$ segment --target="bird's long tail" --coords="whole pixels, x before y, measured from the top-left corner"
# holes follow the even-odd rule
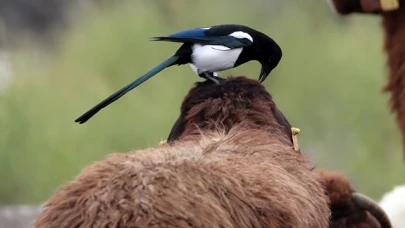
[[[145,74],[127,85],[118,91],[108,97],[79,117],[74,121],[82,124],[89,120],[89,119],[102,109],[109,105],[127,93],[158,73],[167,67],[168,67],[174,64],[179,58],[180,57],[175,55],[167,59],[158,65],[153,68]]]

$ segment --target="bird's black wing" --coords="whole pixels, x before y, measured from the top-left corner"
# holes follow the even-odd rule
[[[236,37],[229,34],[233,33],[224,30],[220,31],[216,31],[212,32],[212,28],[198,28],[181,31],[167,36],[160,36],[151,38],[155,41],[165,41],[187,43],[198,43],[208,45],[221,45],[232,49],[237,48],[241,48],[249,46],[253,43],[250,39],[243,37]]]

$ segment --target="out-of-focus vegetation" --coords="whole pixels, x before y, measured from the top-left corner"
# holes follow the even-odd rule
[[[162,72],[99,113],[84,125],[75,124],[73,120],[97,103],[169,56],[178,48],[178,44],[148,41],[151,36],[168,34],[183,29],[227,23],[238,23],[251,26],[271,36],[281,45],[284,55],[280,64],[264,83],[283,112],[293,125],[300,128],[299,142],[302,150],[312,158],[317,167],[338,170],[348,175],[357,189],[377,199],[394,185],[404,182],[403,176],[405,170],[401,155],[402,148],[394,117],[388,109],[388,94],[382,94],[381,90],[386,81],[385,55],[382,51],[382,35],[378,16],[352,16],[348,18],[340,18],[330,12],[325,2],[317,0],[297,1],[262,0],[249,2],[240,0],[224,1],[207,0],[203,1],[174,0],[170,1],[145,0],[129,2],[124,1],[112,7],[90,10],[80,17],[73,14],[75,23],[67,30],[59,31],[58,47],[50,52],[41,51],[38,46],[27,43],[11,53],[14,76],[11,86],[0,94],[0,204],[17,203],[36,203],[44,201],[61,185],[73,178],[86,165],[101,159],[113,152],[124,152],[156,145],[159,141],[166,138],[178,114],[182,99],[195,81],[201,80],[191,70],[189,66],[172,67]],[[259,72],[259,63],[251,62],[243,66],[221,73],[221,76],[234,75],[245,75],[257,79]]]

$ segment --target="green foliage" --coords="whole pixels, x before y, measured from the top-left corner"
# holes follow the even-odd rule
[[[388,94],[382,94],[381,89],[385,82],[385,57],[382,51],[382,36],[377,17],[351,17],[339,22],[328,10],[326,4],[313,4],[310,11],[297,1],[288,4],[277,1],[257,1],[247,4],[240,0],[218,2],[210,0],[196,2],[180,0],[162,2],[145,0],[122,4],[116,7],[93,11],[76,23],[70,31],[62,33],[59,47],[53,54],[46,54],[31,46],[13,53],[15,78],[11,87],[0,96],[0,204],[42,202],[60,186],[75,177],[85,165],[100,159],[113,152],[122,152],[154,146],[161,140],[166,138],[178,114],[182,99],[195,81],[200,80],[188,66],[172,67],[160,73],[97,114],[93,119],[82,125],[74,123],[74,119],[97,103],[168,57],[179,47],[175,43],[149,42],[149,37],[167,34],[181,29],[225,23],[240,23],[254,27],[272,36],[282,47],[284,54],[280,65],[264,83],[283,112],[294,126],[301,128],[300,145],[304,152],[310,156],[318,167],[342,171],[351,178],[357,189],[378,199],[383,192],[390,190],[393,185],[403,183],[402,175],[404,171],[401,154],[402,150],[399,133],[388,107]],[[259,63],[252,62],[220,74],[247,75],[252,78],[257,78],[259,73]]]

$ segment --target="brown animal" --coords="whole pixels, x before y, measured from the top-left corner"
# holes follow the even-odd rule
[[[190,135],[194,136],[200,134],[200,130],[215,130],[219,122],[225,130],[230,129],[238,122],[246,121],[250,128],[259,129],[263,126],[272,126],[267,129],[275,133],[274,137],[284,136],[280,139],[287,145],[291,145],[291,126],[288,121],[274,103],[271,96],[253,80],[246,80],[242,77],[238,78],[233,78],[232,81],[238,84],[228,83],[224,85],[221,90],[216,89],[212,89],[213,85],[206,83],[201,83],[190,91],[186,97],[181,107],[181,112],[170,133],[167,142],[172,143],[179,139],[184,140]],[[376,202],[371,201],[358,193],[352,188],[348,180],[341,174],[335,172],[321,171],[321,181],[324,185],[327,194],[330,200],[330,206],[332,213],[329,228],[349,228],[347,227],[370,228],[391,227],[390,222],[384,212]],[[231,102],[234,101],[243,101],[244,99],[248,101],[242,102]],[[260,115],[256,110],[262,110]],[[251,118],[253,112],[255,117]],[[272,116],[267,114],[272,112]]]
[[[238,227],[280,227],[323,228],[328,227],[330,212],[326,195],[318,173],[314,171],[305,156],[292,148],[290,126],[282,114],[276,107],[270,95],[259,82],[243,77],[226,79],[219,86],[210,82],[197,83],[183,102],[182,113],[172,134],[174,140],[158,148],[153,148],[126,153],[116,153],[85,168],[78,176],[58,190],[45,204],[41,213],[34,224],[34,228],[93,227],[197,227],[201,228]]]
[[[326,190],[326,192],[330,200],[330,207],[332,214],[329,227],[333,228],[392,228],[391,223],[388,217],[378,203],[364,195],[359,193],[354,190],[345,176],[337,172],[326,171],[320,171],[321,178]]]
[[[383,91],[389,91],[391,94],[390,105],[391,103],[391,109],[395,112],[397,120],[402,136],[404,156],[405,154],[405,0],[329,0],[331,4],[332,9],[338,13],[344,15],[355,13],[359,13],[381,15],[382,19],[385,37],[385,42],[384,49],[388,56],[389,80]]]

